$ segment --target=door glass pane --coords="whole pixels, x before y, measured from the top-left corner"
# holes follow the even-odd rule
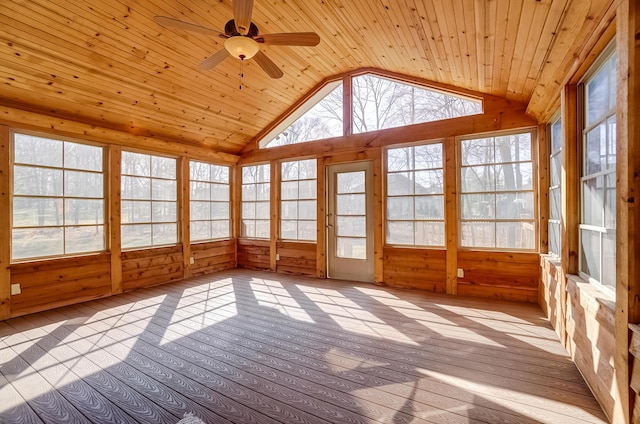
[[[341,258],[362,259],[366,259],[366,238],[357,238],[337,237],[337,256]]]
[[[337,194],[348,193],[364,193],[365,189],[365,171],[358,171],[356,172],[350,172],[340,173],[336,174],[337,178]]]

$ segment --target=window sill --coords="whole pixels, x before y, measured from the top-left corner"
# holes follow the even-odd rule
[[[567,275],[567,285],[574,285],[577,289],[578,294],[596,302],[599,306],[604,308],[613,315],[615,315],[616,305],[615,298],[615,294],[610,292],[591,283],[576,275]]]

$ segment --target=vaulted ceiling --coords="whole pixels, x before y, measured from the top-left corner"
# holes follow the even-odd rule
[[[532,116],[544,115],[554,87],[578,56],[584,39],[595,30],[595,24],[615,2],[603,0],[255,0],[252,20],[263,33],[316,31],[323,41],[316,47],[263,46],[263,50],[284,72],[282,79],[271,79],[251,59],[245,63],[242,90],[240,86],[240,61],[229,58],[212,70],[200,71],[197,64],[223,47],[224,39],[195,32],[163,28],[152,19],[159,14],[221,31],[234,14],[230,0],[2,0],[0,7],[0,104],[67,118],[132,133],[146,135],[236,154],[259,132],[325,78],[364,67],[378,68],[527,103]]]

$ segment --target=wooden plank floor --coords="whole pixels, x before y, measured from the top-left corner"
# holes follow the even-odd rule
[[[175,423],[190,413],[209,423],[564,423],[603,423],[605,417],[539,309],[532,305],[455,297],[328,280],[318,280],[242,270],[235,270],[0,322],[0,423],[102,423],[121,422]]]

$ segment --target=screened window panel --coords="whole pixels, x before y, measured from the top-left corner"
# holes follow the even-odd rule
[[[13,145],[12,179],[13,183],[11,212],[12,220],[12,249],[11,256],[13,260],[34,259],[52,256],[63,256],[103,251],[107,245],[104,233],[105,215],[103,158],[103,148],[92,145],[24,134],[14,133]]]
[[[123,249],[134,249],[174,244],[178,242],[177,217],[177,202],[176,159],[146,154],[129,152],[124,151],[122,155],[121,200],[121,233]]]
[[[444,187],[443,148],[441,143],[428,144],[388,149],[387,154],[387,176],[386,181],[387,187],[386,210],[386,243],[393,245],[426,246],[444,246],[444,238],[440,233],[444,226]],[[425,231],[432,231],[428,235]]]
[[[498,250],[534,250],[536,246],[536,215],[535,194],[533,188],[533,171],[531,133],[527,132],[461,141],[460,192],[459,196],[460,220],[460,244],[465,247],[490,248]]]
[[[231,237],[230,228],[230,175],[229,166],[217,165],[196,161],[190,161],[189,166],[190,184],[190,237],[192,242],[197,242],[224,239]]]
[[[616,175],[615,170],[616,156],[616,57],[614,53],[609,55],[604,61],[584,83],[584,119],[583,142],[582,146],[583,156],[581,186],[581,206],[580,241],[579,269],[582,276],[602,285],[615,289],[615,231]]]
[[[242,167],[241,220],[241,227],[240,236],[247,238],[267,239],[270,238],[270,164],[264,164],[262,165],[252,165]]]
[[[281,162],[281,193],[280,214],[280,238],[288,240],[311,241],[316,241],[317,200],[316,196],[317,188],[316,171],[317,163],[316,159]]]

